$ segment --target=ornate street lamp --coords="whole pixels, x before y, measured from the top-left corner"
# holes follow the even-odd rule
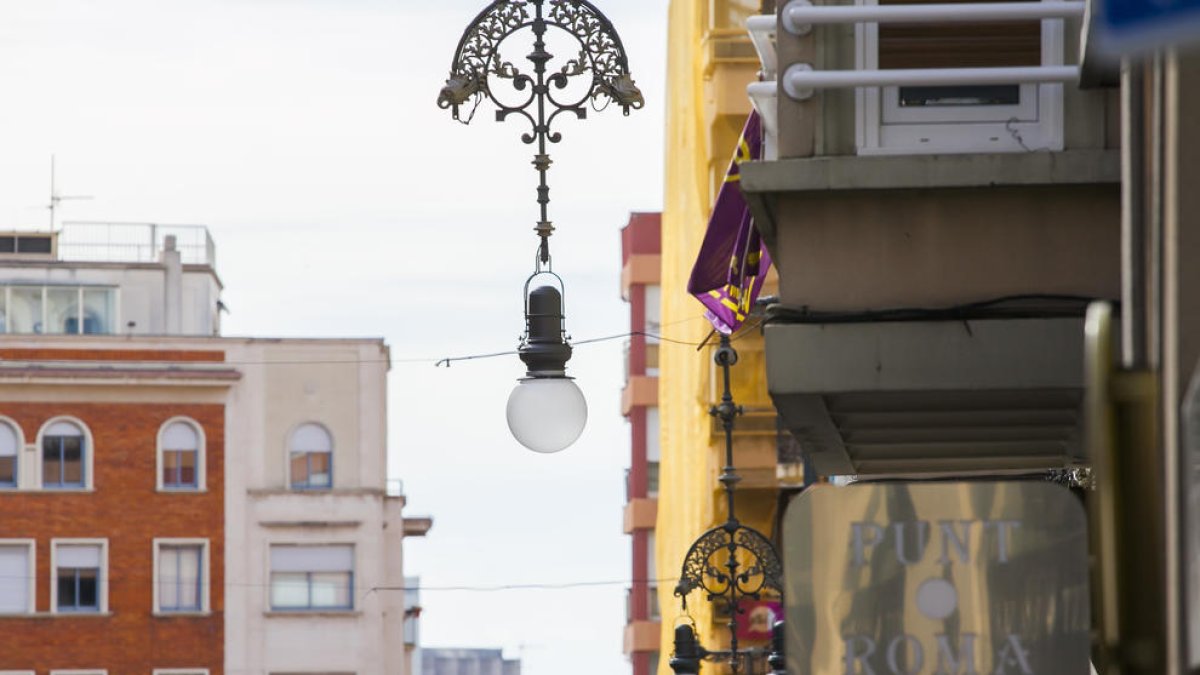
[[[564,285],[553,269],[548,240],[555,229],[548,217],[549,189],[546,176],[552,163],[546,147],[562,140],[553,123],[563,114],[585,120],[589,106],[599,111],[613,102],[626,114],[643,106],[643,99],[630,74],[622,42],[608,19],[587,0],[495,0],[472,21],[460,40],[448,78],[437,103],[466,125],[484,98],[495,104],[497,122],[513,117],[529,122],[529,130],[521,135],[522,142],[538,147],[532,163],[538,174],[537,199],[541,214],[534,231],[540,239],[533,272],[524,287],[526,329],[517,350],[528,371],[510,396],[506,412],[510,430],[520,443],[537,452],[557,452],[572,444],[582,432],[587,416],[586,400],[565,370],[571,352],[563,308]],[[548,49],[547,39],[570,41],[570,55],[558,60]],[[532,51],[514,56],[503,47],[527,48],[532,36]],[[540,276],[551,283],[530,290],[531,283]],[[530,64],[528,70],[517,67],[522,58]],[[462,108],[469,107],[465,120],[462,116]]]
[[[729,617],[730,648],[726,650],[707,650],[698,642],[693,625],[685,623],[675,627],[674,652],[669,665],[679,675],[698,673],[701,661],[706,660],[728,664],[732,673],[749,672],[752,659],[765,656],[772,673],[784,673],[782,621],[772,625],[771,649],[753,648],[739,649],[738,630],[743,599],[760,600],[767,594],[781,599],[783,571],[780,559],[771,541],[757,530],[739,522],[735,514],[735,488],[740,479],[735,470],[733,456],[733,432],[736,418],[743,410],[734,403],[730,386],[730,370],[739,358],[727,334],[721,334],[720,345],[714,355],[714,361],[721,369],[724,387],[721,402],[710,409],[710,415],[721,421],[725,439],[725,464],[719,479],[725,491],[728,517],[724,523],[708,530],[693,543],[685,557],[674,594],[681,598],[682,608],[686,614],[688,594],[697,589],[703,590],[708,601],[721,604]]]

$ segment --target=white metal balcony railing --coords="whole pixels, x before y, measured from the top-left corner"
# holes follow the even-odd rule
[[[117,262],[140,263],[157,262],[167,236],[174,236],[183,263],[205,265],[215,268],[215,245],[206,227],[199,225],[164,225],[149,223],[100,222],[72,221],[63,224],[58,234],[58,256],[60,260],[79,262]]]
[[[1074,0],[1042,2],[1003,2],[960,4],[884,5],[813,5],[807,0],[791,0],[781,11],[779,22],[788,33],[798,36],[806,35],[814,25],[840,24],[1002,22],[1018,20],[1059,20],[1084,16],[1085,2]],[[798,100],[808,99],[817,89],[898,86],[950,86],[966,84],[1025,84],[1078,82],[1079,66],[1045,66],[882,70],[814,70],[811,64],[797,63],[788,66],[780,79],[787,95]],[[775,46],[776,20],[774,16],[754,16],[747,21],[747,28],[759,54],[767,81],[752,83],[747,89],[769,130],[773,126],[766,110],[778,94],[774,74],[779,71]]]

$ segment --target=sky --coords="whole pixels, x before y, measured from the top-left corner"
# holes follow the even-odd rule
[[[512,350],[523,328],[521,288],[533,265],[536,175],[517,123],[497,124],[489,107],[464,127],[435,105],[461,31],[487,3],[482,0],[5,0],[0,15],[0,229],[46,226],[50,156],[56,155],[58,192],[92,198],[63,202],[58,218],[207,225],[216,241],[218,271],[225,285],[226,336],[385,337],[394,362],[389,377],[389,475],[404,480],[408,515],[431,515],[435,523],[427,538],[406,540],[406,573],[422,577],[422,645],[497,648],[523,660],[525,675],[550,675],[567,667],[579,674],[611,675],[628,669],[621,648],[630,548],[620,524],[630,437],[620,411],[622,340],[578,346],[569,367],[590,403],[590,421],[579,443],[557,455],[535,455],[511,440],[504,419],[505,401],[522,370],[515,356],[434,367],[437,358]],[[619,231],[631,211],[658,211],[662,198],[666,0],[601,0],[597,3],[619,30],[647,106],[626,118],[615,109],[562,123],[550,176],[555,270],[565,278],[568,328],[578,341],[628,331],[628,309],[619,296]],[[452,591],[437,588],[513,586],[525,584],[585,584],[566,588]]]

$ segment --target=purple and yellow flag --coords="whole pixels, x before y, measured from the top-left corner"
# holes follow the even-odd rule
[[[707,309],[706,316],[719,332],[730,335],[744,323],[761,289],[771,262],[739,185],[741,162],[760,159],[762,143],[760,118],[755,110],[748,118],[733,159],[720,189],[708,224],[706,233],[688,283],[688,292],[697,298]]]

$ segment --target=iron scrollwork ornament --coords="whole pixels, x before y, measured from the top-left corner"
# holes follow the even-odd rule
[[[523,143],[538,145],[533,164],[539,174],[538,201],[542,214],[536,230],[542,241],[539,257],[540,264],[549,263],[548,238],[554,229],[548,218],[549,189],[545,178],[551,163],[545,144],[559,142],[563,136],[553,127],[560,114],[586,120],[588,104],[599,111],[613,102],[625,113],[644,107],[644,98],[631,76],[624,47],[611,22],[587,0],[495,0],[476,17],[461,37],[448,78],[438,97],[438,107],[451,110],[453,118],[467,124],[484,98],[496,105],[496,119],[501,122],[512,116],[524,118],[531,128],[521,136]],[[520,39],[511,39],[531,33],[533,50],[523,56],[531,66],[525,71],[518,64],[521,58],[505,58],[504,44],[526,46]],[[562,58],[548,52],[547,35],[575,46]],[[464,120],[460,108],[471,106]]]
[[[693,590],[702,589],[710,602],[724,597],[760,599],[767,590],[777,596],[782,594],[782,565],[771,542],[758,531],[738,524],[722,524],[709,530],[693,543],[684,560],[680,579],[674,593],[686,601],[686,596]],[[736,564],[730,568],[731,555]]]

